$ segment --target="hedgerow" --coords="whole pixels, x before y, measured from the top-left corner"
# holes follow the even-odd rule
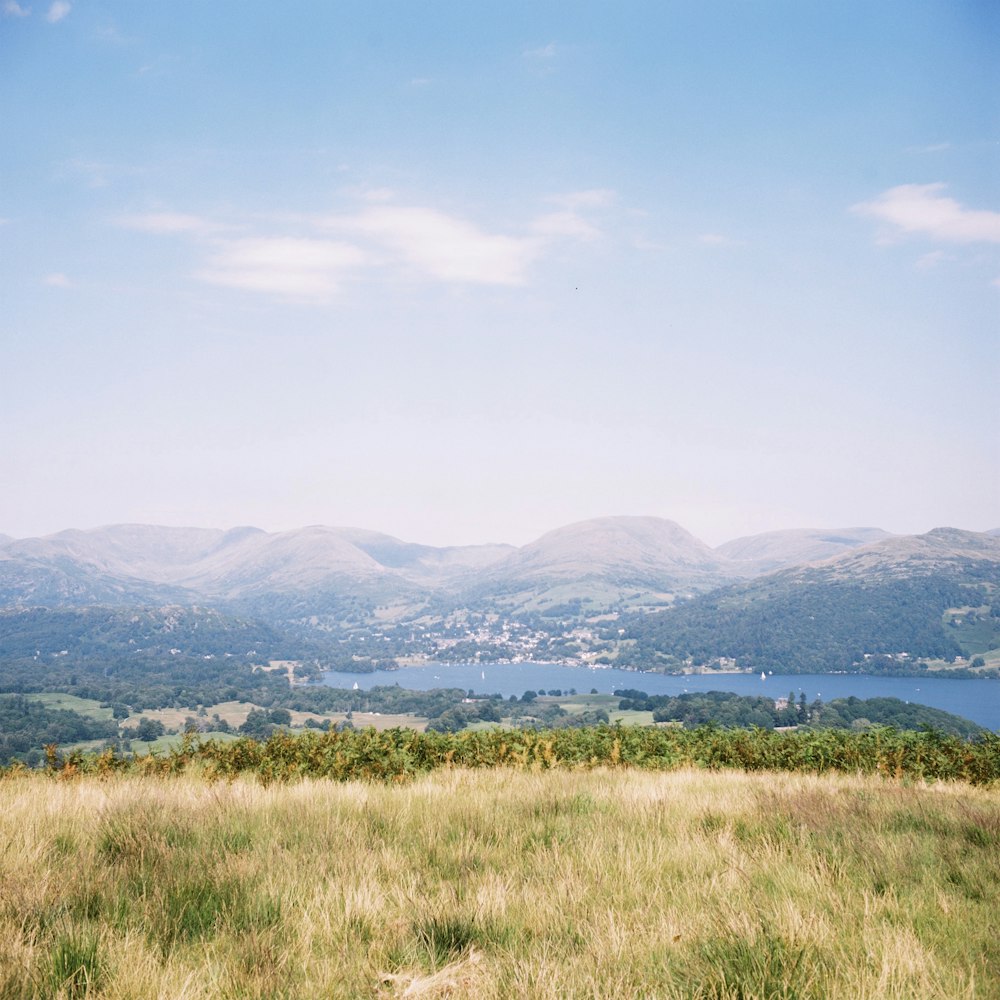
[[[113,751],[59,753],[54,746],[46,747],[47,769],[56,778],[113,773],[178,774],[194,769],[215,780],[254,774],[263,784],[308,777],[397,783],[440,768],[587,769],[601,767],[670,770],[687,767],[785,772],[875,774],[894,779],[961,781],[986,786],[1000,780],[1000,734],[988,733],[968,740],[934,731],[901,731],[882,727],[860,732],[837,730],[779,732],[761,729],[722,729],[709,725],[690,730],[672,727],[602,725],[583,729],[529,730],[497,729],[447,733],[394,729],[292,733],[277,731],[264,742],[245,737],[225,743],[189,736],[170,753],[123,756]],[[17,764],[0,771],[0,777],[12,777],[26,770]]]

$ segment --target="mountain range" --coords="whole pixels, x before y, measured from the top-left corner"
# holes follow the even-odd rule
[[[734,581],[849,551],[889,535],[876,528],[773,532],[734,540],[714,550],[672,521],[653,517],[605,517],[557,528],[525,546],[479,545],[440,547],[411,543],[371,530],[314,526],[270,534],[252,526],[222,530],[123,524],[83,531],[69,530],[39,538],[15,539],[0,535],[0,606],[46,605],[62,607],[159,603],[260,602],[273,595],[348,595],[365,603],[392,604],[413,611],[422,603],[494,594],[512,609],[538,605],[549,593],[586,599],[596,607],[618,602],[628,594],[668,602],[675,592],[698,593]]]
[[[201,684],[209,668],[221,691],[235,683],[235,662],[306,662],[310,669],[374,669],[397,658],[574,660],[673,670],[732,663],[776,671],[912,670],[917,660],[963,661],[1000,648],[1000,534],[939,528],[922,535],[894,535],[873,527],[768,532],[709,547],[673,521],[652,517],[606,517],[557,528],[526,545],[426,546],[363,529],[314,526],[272,534],[250,526],[223,530],[130,525],[66,531],[40,538],[0,540],[0,671],[11,685],[57,683],[65,669],[86,671],[92,683],[124,670],[167,687],[183,668]]]
[[[895,536],[878,528],[798,529],[752,535],[712,548],[672,521],[654,517],[605,517],[560,527],[521,547],[502,544],[438,547],[407,542],[372,530],[313,526],[272,534],[250,526],[224,530],[127,524],[87,530],[68,530],[44,537],[16,539],[0,536],[0,607],[180,604],[227,604],[258,611],[276,599],[307,614],[311,606],[325,614],[347,600],[354,611],[380,609],[390,617],[409,617],[426,607],[490,604],[511,611],[536,611],[548,604],[575,601],[585,611],[621,605],[670,605],[674,600],[799,566],[821,564],[848,576],[930,571],[951,561],[982,558],[1000,562],[1000,536],[942,528],[923,536]]]

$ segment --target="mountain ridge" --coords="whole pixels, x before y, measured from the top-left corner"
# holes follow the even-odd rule
[[[410,613],[430,603],[476,606],[493,601],[515,612],[583,599],[588,611],[629,602],[661,606],[724,586],[781,572],[802,573],[809,567],[825,573],[898,575],[932,571],[956,562],[1000,559],[1000,536],[941,527],[923,535],[892,535],[879,528],[792,529],[735,539],[713,549],[674,521],[658,517],[616,516],[585,520],[551,530],[527,545],[426,546],[367,529],[316,525],[272,533],[248,525],[227,530],[124,524],[85,530],[71,529],[36,538],[8,540],[0,545],[0,606],[247,602],[266,607],[271,600],[307,615],[310,607],[340,607],[346,600],[358,614],[374,613],[375,606],[398,604]]]

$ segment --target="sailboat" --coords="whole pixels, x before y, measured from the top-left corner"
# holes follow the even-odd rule
[[[357,690],[360,688],[356,680],[353,685],[353,690]]]
[[[483,671],[481,671],[481,679],[484,680],[485,680],[485,672]]]
[[[762,681],[766,680],[766,675],[762,670],[760,677],[760,678]]]

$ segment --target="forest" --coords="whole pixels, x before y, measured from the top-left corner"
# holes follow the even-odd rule
[[[765,585],[756,583],[713,592],[654,614],[623,615],[619,623],[625,638],[615,664],[648,669],[657,664],[680,666],[688,660],[701,665],[726,656],[744,668],[786,674],[828,672],[864,672],[899,675],[922,672],[920,663],[928,659],[953,660],[967,652],[959,640],[961,632],[945,624],[946,609],[965,606],[984,607],[983,622],[1000,637],[1000,598],[987,584],[963,584],[938,575],[907,579],[866,582],[818,578],[811,581],[777,575]]]

